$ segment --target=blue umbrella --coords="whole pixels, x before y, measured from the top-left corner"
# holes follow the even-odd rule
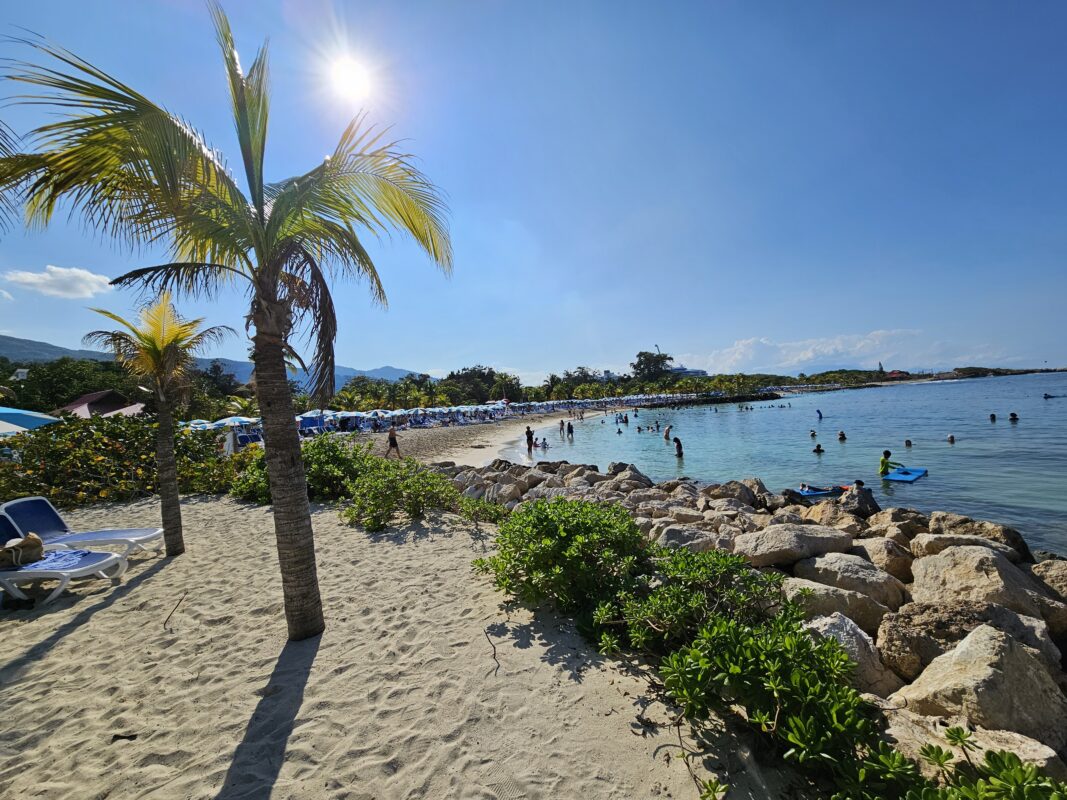
[[[59,421],[61,421],[57,418],[46,414],[20,409],[0,406],[0,420],[14,426],[25,429],[33,429]]]

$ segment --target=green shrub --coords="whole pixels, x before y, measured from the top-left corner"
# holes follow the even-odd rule
[[[499,524],[506,520],[510,513],[506,506],[479,498],[470,498],[461,496],[458,501],[457,512],[474,523],[485,522]]]
[[[229,493],[237,498],[259,504],[271,504],[271,498],[264,451],[262,447],[249,447],[244,451],[246,460],[243,470],[236,475],[230,486]]]
[[[346,483],[346,493],[351,502],[341,513],[342,519],[352,524],[361,525],[370,531],[381,531],[401,511],[413,518],[422,517],[427,509],[458,510],[460,496],[448,479],[426,468],[412,458],[393,461],[362,451],[360,467]]]
[[[25,432],[4,440],[3,446],[12,450],[17,460],[0,461],[0,498],[9,499],[34,495],[46,496],[59,506],[68,507],[103,501],[127,501],[149,496],[156,491],[157,471],[155,456],[156,423],[153,417],[140,415],[135,417],[92,417],[87,419],[69,416],[64,421]],[[233,461],[219,454],[213,431],[184,431],[177,432],[175,444],[180,489],[184,492],[225,492],[241,466],[240,460]]]
[[[591,611],[600,603],[636,586],[639,575],[648,573],[649,555],[646,539],[625,509],[618,506],[560,499],[550,501],[537,500],[514,511],[501,526],[497,538],[498,554],[474,562],[476,570],[492,575],[498,589],[524,602],[535,604],[550,601],[563,611]]]

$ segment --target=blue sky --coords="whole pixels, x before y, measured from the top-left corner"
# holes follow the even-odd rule
[[[372,88],[364,103],[374,121],[388,124],[450,198],[456,273],[448,280],[399,237],[372,245],[391,302],[387,312],[372,306],[364,286],[338,284],[338,363],[366,369],[386,363],[436,373],[481,361],[532,379],[579,364],[624,370],[636,351],[658,345],[692,366],[731,371],[807,371],[834,366],[939,367],[976,363],[1013,366],[1067,366],[1062,306],[1067,290],[1067,8],[1061,3],[582,2],[323,2],[319,0],[232,0],[226,4],[246,64],[263,38],[270,37],[274,83],[268,178],[302,173],[329,151],[356,105],[331,92],[324,66],[344,53],[367,67]],[[52,2],[7,6],[4,18],[72,49],[188,119],[237,164],[221,64],[207,12],[199,1]],[[0,241],[0,330],[71,347],[100,322],[88,305],[128,312],[139,300],[131,293],[101,290],[101,279],[162,258],[162,253],[125,253],[74,222],[58,219],[48,231],[11,232]],[[246,301],[236,293],[211,304],[181,303],[182,311],[242,329]],[[7,108],[3,117],[19,131],[41,120],[39,111]],[[235,338],[216,353],[242,359],[247,344]]]

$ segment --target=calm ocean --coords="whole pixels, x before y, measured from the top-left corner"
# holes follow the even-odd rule
[[[861,477],[883,505],[950,511],[1012,525],[1023,532],[1032,546],[1067,553],[1067,374],[1059,373],[879,387],[787,397],[780,404],[760,403],[750,412],[731,406],[641,410],[618,435],[612,418],[591,411],[583,422],[576,421],[573,441],[560,438],[557,425],[536,430],[551,444],[549,451],[535,451],[535,458],[596,464],[604,470],[611,461],[632,462],[656,481],[682,476],[718,482],[756,475],[774,491],[801,484],[845,484]],[[929,468],[930,474],[913,484],[886,484],[877,477],[878,462],[882,449],[891,449],[894,461]],[[684,444],[684,459],[676,459],[673,445],[663,441],[662,430],[668,424]],[[517,442],[501,455],[519,463],[528,463],[525,445]],[[644,433],[645,426],[659,420],[661,433]],[[811,453],[817,441],[826,451],[822,456]],[[847,433],[846,443],[836,440],[839,429]],[[1011,411],[1019,414],[1019,423],[1008,422]],[[945,441],[949,434],[955,435],[955,445]],[[904,447],[905,438],[914,442],[910,450]],[[1062,396],[1044,401],[1044,393]]]

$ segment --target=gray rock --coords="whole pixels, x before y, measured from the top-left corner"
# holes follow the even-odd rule
[[[926,515],[912,509],[900,508],[889,508],[876,513],[867,520],[872,527],[883,525],[891,525],[899,528],[909,539],[916,534],[928,531],[929,527],[929,519]]]
[[[860,536],[868,526],[865,521],[858,516],[830,501],[824,501],[806,509],[803,515],[809,521],[847,531],[854,537]]]
[[[970,546],[978,546],[987,547],[997,551],[1013,562],[1019,562],[1021,557],[1017,551],[1010,547],[994,540],[972,535],[922,533],[917,535],[910,541],[910,550],[913,556],[917,558],[926,556],[935,555],[951,547]]]
[[[883,617],[877,635],[877,642],[885,663],[906,681],[914,680],[934,659],[950,650],[978,626],[985,624],[1000,630],[1041,653],[1051,671],[1058,672],[1061,653],[1051,639],[1047,626],[1041,619],[1022,615],[997,604],[971,601],[952,601],[941,605],[910,603]]]
[[[904,602],[904,587],[900,581],[864,558],[842,552],[828,552],[822,555],[798,561],[794,568],[794,574],[798,577],[866,594],[881,604],[895,610]]]
[[[715,533],[686,526],[672,525],[664,528],[655,542],[661,546],[673,549],[686,549],[695,552],[703,552],[714,549],[729,550],[732,544],[732,540]]]
[[[1015,549],[1025,562],[1034,562],[1033,557],[1022,535],[1015,529],[995,523],[975,520],[961,515],[937,511],[930,515],[929,529],[931,533],[970,535],[977,536],[999,542]]]
[[[788,511],[779,511],[772,516],[769,524],[805,524],[806,520],[800,515],[794,512]]]
[[[860,518],[865,520],[881,511],[880,507],[869,488],[852,486],[834,501],[836,505]]]
[[[852,537],[844,532],[823,526],[809,525],[778,524],[769,526],[763,530],[745,533],[734,540],[734,552],[745,556],[753,566],[787,565],[812,556],[835,551],[840,552],[848,549],[852,543]]]
[[[1067,560],[1046,560],[1031,567],[1031,573],[1047,587],[1054,597],[1062,601],[1067,599]]]
[[[700,512],[694,509],[683,506],[671,506],[668,510],[668,514],[676,521],[683,524],[689,523],[700,522],[704,520],[704,515]]]
[[[889,611],[887,607],[878,603],[867,595],[798,578],[787,577],[783,585],[783,595],[789,600],[799,605],[807,619],[829,615],[838,612],[852,620],[865,632],[872,635],[878,631],[880,622]]]
[[[915,682],[892,695],[890,700],[916,713],[928,716],[963,716],[969,723],[990,729],[1012,731],[1037,740],[1056,751],[1061,751],[1067,744],[1067,700],[1037,654],[1005,633],[987,625],[976,628],[951,651],[934,659]]]
[[[882,697],[886,697],[901,688],[904,682],[898,676],[885,666],[873,641],[854,621],[840,613],[835,612],[829,616],[818,617],[805,623],[804,627],[818,637],[835,639],[856,665],[851,677],[854,688],[862,692],[868,692]]]
[[[701,490],[702,494],[712,499],[734,499],[747,506],[754,507],[756,500],[756,495],[750,487],[739,481],[731,481],[720,485],[710,485]]]

